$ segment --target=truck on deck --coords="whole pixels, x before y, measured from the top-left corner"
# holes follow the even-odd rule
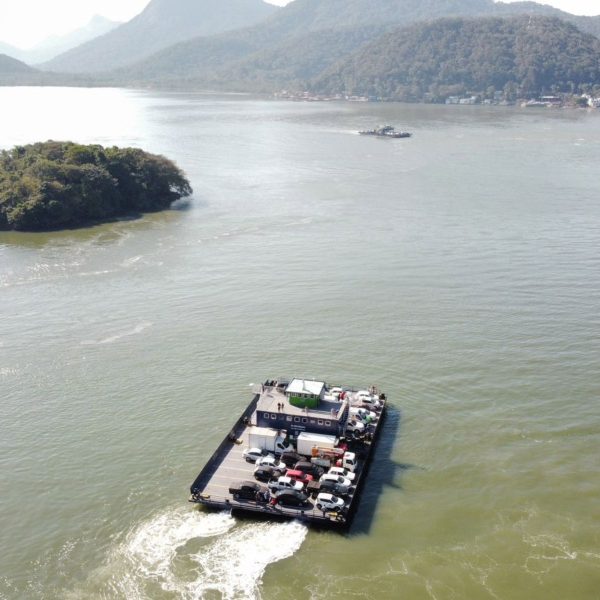
[[[293,448],[290,444],[286,444],[286,440],[285,436],[281,435],[277,430],[264,427],[251,427],[248,432],[249,444],[249,448],[258,448],[276,454],[280,454],[287,450],[293,450]]]
[[[309,457],[316,455],[320,449],[335,449],[339,439],[332,435],[319,434],[315,433],[303,432],[298,435],[297,442],[297,452],[302,455]]]
[[[357,464],[356,454],[352,452],[342,452],[342,453],[338,455],[323,453],[310,459],[310,462],[327,470],[331,467],[337,466],[350,471],[354,471]]]

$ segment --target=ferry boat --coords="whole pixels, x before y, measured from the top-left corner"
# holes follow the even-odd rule
[[[314,526],[342,528],[350,527],[385,415],[387,400],[385,394],[374,388],[362,389],[341,385],[329,385],[323,381],[294,378],[281,380],[269,380],[254,389],[253,398],[191,485],[189,501],[213,509],[243,513],[274,520],[297,519]]]
[[[412,133],[401,131],[396,131],[394,127],[389,125],[387,125],[371,130],[359,131],[360,135],[381,137],[390,138],[406,138],[411,137]]]

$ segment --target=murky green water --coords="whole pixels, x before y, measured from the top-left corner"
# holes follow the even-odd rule
[[[131,598],[396,599],[591,599],[600,598],[600,238],[600,113],[467,107],[281,103],[234,97],[153,94],[111,90],[1,89],[1,147],[51,138],[142,147],[174,158],[191,178],[196,193],[188,207],[132,221],[45,235],[0,233],[0,598]],[[299,524],[261,524],[198,511],[186,503],[189,484],[250,398],[249,384],[282,374],[310,376],[384,388],[394,405],[354,528],[349,535],[309,532]],[[388,122],[415,132],[410,140],[364,139],[354,131]]]

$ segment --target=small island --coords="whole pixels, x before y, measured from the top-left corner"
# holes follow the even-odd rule
[[[173,202],[192,193],[190,183],[180,169],[171,161],[163,156],[151,154],[137,148],[103,147],[99,145],[82,145],[71,142],[47,141],[0,151],[0,230],[41,231],[75,228],[131,215],[168,209]]]

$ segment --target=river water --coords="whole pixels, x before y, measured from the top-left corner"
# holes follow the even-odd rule
[[[171,157],[187,172],[195,191],[191,200],[172,211],[80,230],[42,234],[0,233],[0,599],[351,599],[596,599],[600,597],[600,176],[600,113],[571,110],[281,102],[239,97],[112,90],[5,88],[0,90],[1,147],[48,139],[136,146]],[[279,375],[297,375],[384,389],[393,405],[355,524],[348,535],[308,531],[303,525],[260,523],[204,512],[186,502],[190,483],[251,397],[251,384]],[[411,140],[360,138],[355,130],[385,123],[412,130]]]

